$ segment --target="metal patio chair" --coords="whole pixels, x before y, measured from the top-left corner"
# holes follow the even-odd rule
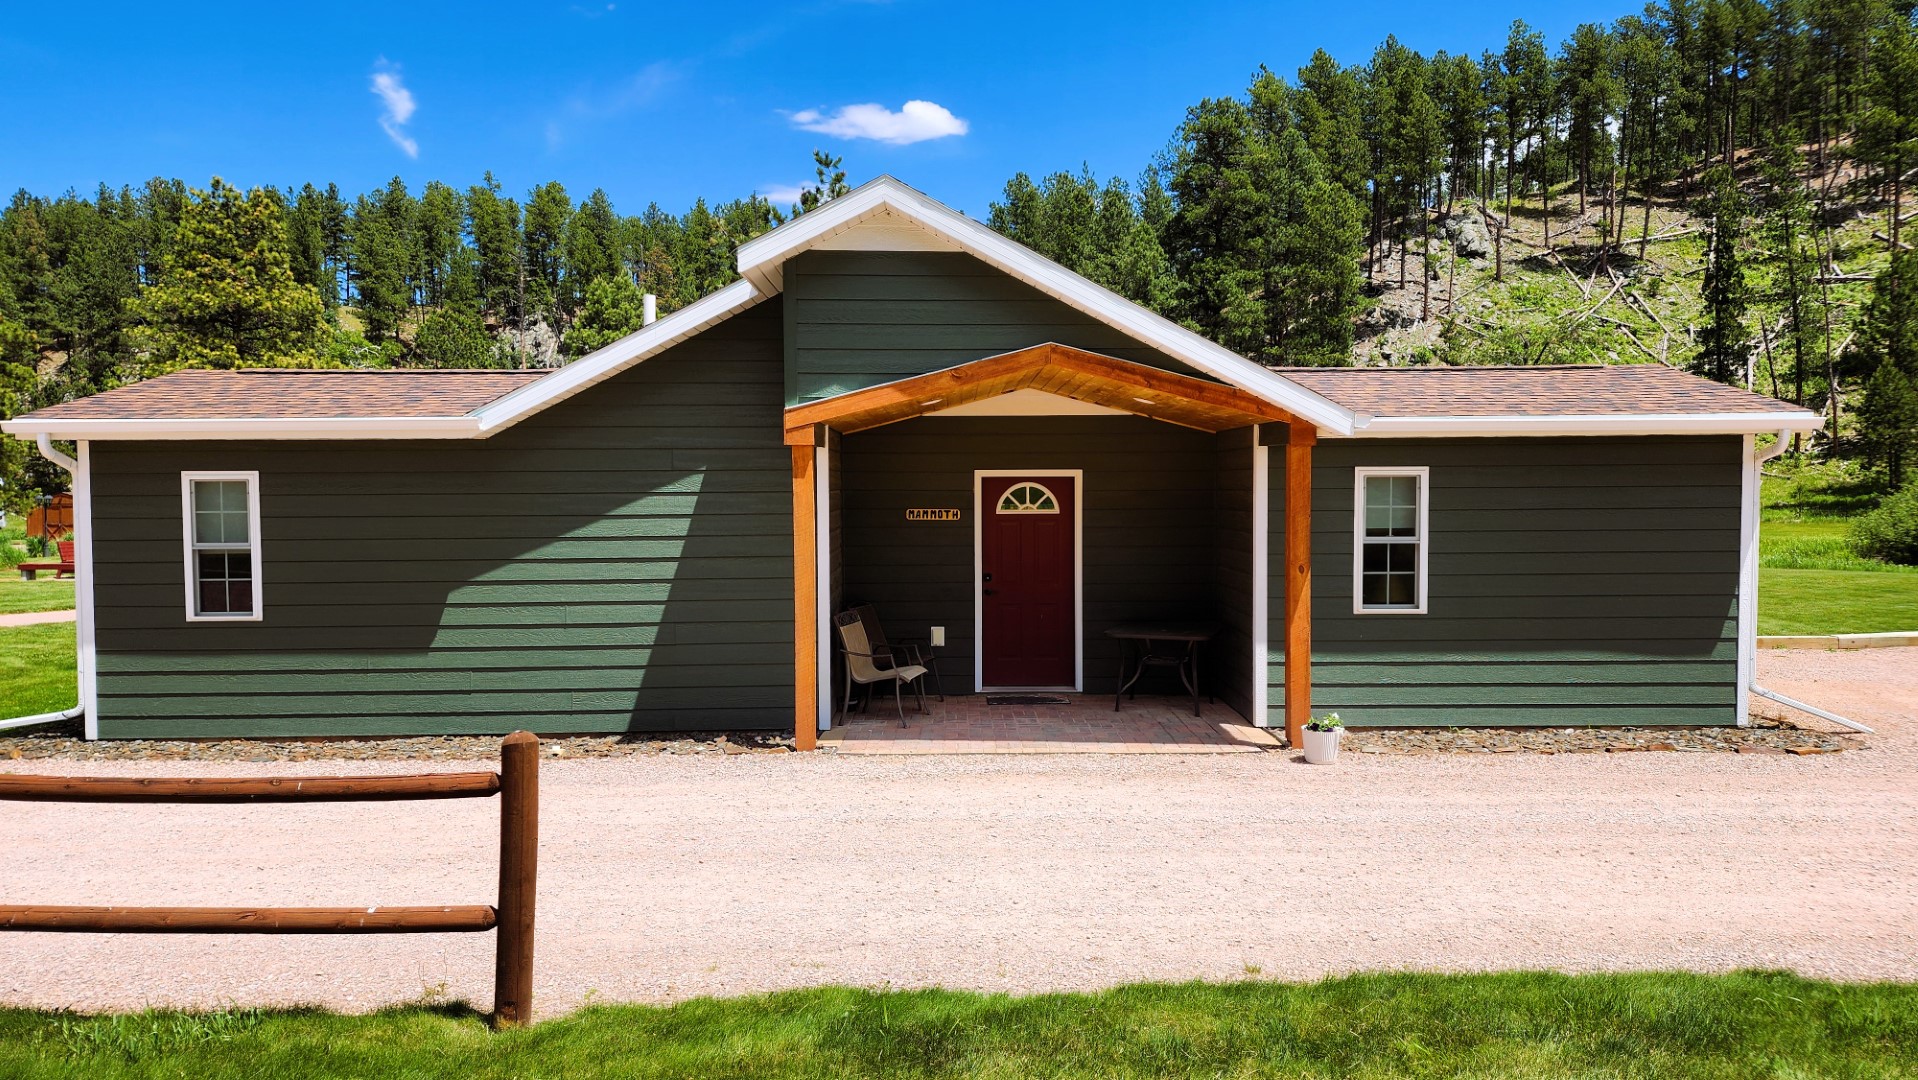
[[[914,688],[919,712],[926,712],[922,681],[928,669],[919,665],[899,665],[892,653],[880,654],[872,646],[859,611],[855,609],[835,615],[833,621],[838,631],[846,669],[846,687],[840,713],[842,717],[849,714],[853,684],[868,686],[889,681],[894,685],[896,710],[902,727],[907,726],[903,711],[902,687],[909,682]]]
[[[897,643],[891,642],[884,630],[874,604],[855,604],[850,610],[858,614],[863,624],[871,651],[882,660],[888,657],[899,656],[905,664],[923,667],[928,670],[935,693],[940,702],[944,703],[943,682],[936,655],[932,653],[930,641],[925,639],[907,639]],[[926,649],[922,651],[918,640],[926,640]]]

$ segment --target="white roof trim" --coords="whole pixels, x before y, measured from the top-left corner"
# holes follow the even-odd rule
[[[1798,410],[1775,413],[1726,413],[1536,416],[1532,415],[1424,417],[1378,416],[1354,435],[1361,437],[1416,437],[1546,435],[1554,436],[1591,435],[1605,436],[1743,434],[1778,431],[1812,432],[1823,428],[1822,415]]]
[[[766,294],[783,289],[783,261],[877,215],[889,212],[908,219],[1006,273],[1164,353],[1295,414],[1329,434],[1352,434],[1362,419],[1352,411],[1126,299],[1004,237],[987,226],[950,209],[890,177],[884,175],[738,248],[738,272]]]
[[[58,440],[241,440],[284,439],[315,440],[428,439],[476,438],[482,434],[477,419],[471,415],[427,417],[343,417],[184,419],[92,418],[15,419],[0,423],[0,430],[26,439],[44,434]]]

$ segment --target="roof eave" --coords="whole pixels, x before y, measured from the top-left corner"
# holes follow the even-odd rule
[[[1793,410],[1774,413],[1745,412],[1536,416],[1530,415],[1411,417],[1377,416],[1352,434],[1358,437],[1512,436],[1517,435],[1562,436],[1698,435],[1741,434],[1782,431],[1806,433],[1822,429],[1823,416],[1806,411]]]
[[[0,430],[23,439],[36,439],[43,434],[57,440],[129,440],[152,441],[298,439],[303,440],[468,439],[481,437],[483,432],[475,415],[426,417],[341,417],[204,419],[106,418],[46,418],[22,417],[0,423]]]

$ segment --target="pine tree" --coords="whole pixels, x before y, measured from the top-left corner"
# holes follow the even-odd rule
[[[1583,24],[1576,28],[1571,39],[1564,44],[1558,69],[1560,74],[1558,89],[1565,106],[1567,147],[1577,165],[1580,216],[1586,214],[1588,194],[1592,186],[1594,162],[1607,152],[1610,126],[1616,111],[1619,95],[1612,55],[1615,39],[1595,24]]]
[[[351,255],[349,270],[359,314],[365,324],[367,337],[375,343],[398,339],[401,325],[412,312],[416,301],[415,289],[424,272],[415,223],[417,205],[398,176],[377,194],[359,196],[354,207],[350,225]]]
[[[595,189],[590,196],[579,204],[567,227],[564,248],[564,284],[566,313],[569,320],[584,301],[587,289],[592,282],[622,274],[620,255],[622,241],[620,221],[609,197],[603,189]]]
[[[1918,157],[1918,35],[1908,18],[1893,18],[1882,21],[1873,38],[1871,67],[1866,89],[1870,104],[1859,119],[1857,145],[1859,156],[1879,169],[1882,187],[1888,191],[1889,200],[1887,230],[1894,248],[1900,244],[1904,173]]]
[[[277,195],[268,188],[242,194],[216,177],[208,191],[195,191],[180,220],[157,282],[146,289],[130,306],[140,322],[137,340],[147,351],[150,368],[280,366],[311,363],[323,329],[323,305],[317,293],[294,278]]]
[[[1770,250],[1771,265],[1766,299],[1779,309],[1782,352],[1790,358],[1789,399],[1802,406],[1807,404],[1807,379],[1815,372],[1814,361],[1819,359],[1824,322],[1821,299],[1814,287],[1817,264],[1815,255],[1810,203],[1801,181],[1803,162],[1791,140],[1774,148],[1766,161],[1764,175],[1768,195],[1764,226],[1765,241]],[[1777,382],[1777,363],[1772,361],[1773,396],[1784,396]]]
[[[520,303],[521,248],[519,207],[515,201],[501,196],[501,187],[489,171],[481,184],[469,188],[466,197],[467,229],[473,240],[477,293],[482,313],[497,321],[517,325],[525,314]]]
[[[1905,485],[1907,467],[1918,455],[1918,392],[1911,379],[1892,357],[1886,356],[1866,383],[1862,400],[1855,413],[1859,432],[1869,463],[1884,470],[1890,490],[1897,491]]]
[[[1357,69],[1342,67],[1322,49],[1315,51],[1308,64],[1297,71],[1298,92],[1294,104],[1297,128],[1320,163],[1325,177],[1341,186],[1355,200],[1363,204],[1370,172],[1370,156],[1363,133],[1363,76]]]
[[[423,189],[417,208],[417,233],[422,271],[420,286],[423,304],[434,307],[448,306],[471,307],[477,303],[477,291],[470,252],[462,236],[465,214],[459,192],[444,183],[432,180]]]
[[[640,329],[643,323],[643,295],[638,286],[624,273],[594,279],[587,287],[583,307],[564,337],[568,355],[575,358],[596,351]]]
[[[491,368],[508,366],[502,350],[486,330],[476,313],[456,308],[447,308],[431,312],[422,319],[413,344],[411,366],[453,369]]]
[[[571,202],[562,184],[552,181],[533,189],[529,194],[525,210],[522,237],[522,256],[524,309],[526,316],[542,318],[551,323],[560,321],[561,312],[565,233],[572,210]]]
[[[816,182],[801,189],[798,202],[793,211],[793,216],[815,209],[819,206],[850,191],[846,173],[842,166],[842,159],[815,148],[812,152]]]
[[[1749,334],[1745,321],[1749,300],[1749,290],[1741,247],[1746,206],[1744,197],[1729,169],[1716,165],[1704,179],[1710,195],[1699,211],[1709,224],[1710,240],[1702,289],[1706,321],[1701,336],[1700,351],[1694,362],[1701,375],[1728,384],[1744,380],[1749,352]]]

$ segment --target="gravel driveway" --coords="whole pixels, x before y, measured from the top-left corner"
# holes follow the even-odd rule
[[[1280,753],[1207,757],[850,758],[821,755],[659,756],[546,763],[536,1005],[546,1017],[588,999],[653,1001],[831,983],[1021,991],[1090,988],[1143,979],[1306,978],[1356,969],[1786,968],[1846,980],[1918,978],[1918,648],[1845,653],[1765,652],[1758,662],[1767,684],[1877,725],[1867,748],[1809,758],[1718,754],[1358,756],[1318,769]],[[187,904],[380,904],[490,901],[495,878],[493,801],[281,808],[0,804],[0,901]],[[492,935],[310,938],[18,934],[1,937],[0,1003],[98,1010],[160,1005],[311,1003],[358,1011],[426,994],[489,1002]],[[0,762],[18,771],[171,774],[410,771],[404,763],[61,763]]]

